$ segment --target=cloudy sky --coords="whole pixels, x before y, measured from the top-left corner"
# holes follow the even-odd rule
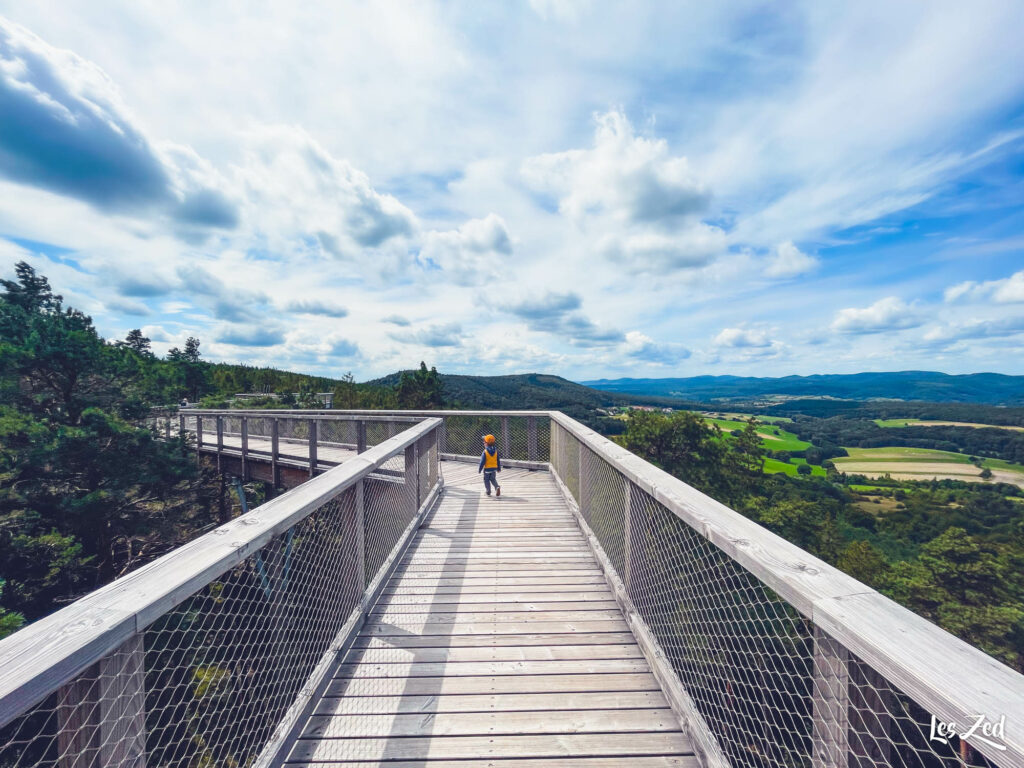
[[[725,374],[774,375],[909,369],[1024,373],[1024,4],[1016,0],[861,2],[606,3],[571,0],[504,2],[159,2],[155,0],[0,1],[0,273],[27,259],[111,338],[142,327],[159,353],[195,334],[206,357],[363,379],[427,361],[443,371],[490,374],[544,371],[576,378]]]

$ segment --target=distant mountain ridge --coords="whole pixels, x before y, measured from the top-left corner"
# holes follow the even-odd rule
[[[993,373],[953,375],[928,371],[900,371],[896,372],[866,372],[854,374],[829,374],[778,377],[699,376],[686,378],[604,379],[580,382],[585,386],[604,391],[639,396],[657,396],[701,401],[740,400],[803,397],[826,397],[860,401],[880,399],[910,400],[932,402],[969,402],[993,405],[1024,405],[1024,377]]]

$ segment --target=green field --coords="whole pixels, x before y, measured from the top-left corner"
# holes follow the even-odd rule
[[[969,457],[964,454],[930,449],[903,447],[881,447],[877,448],[846,448],[849,456],[835,459],[836,462],[866,461],[931,462],[946,462],[964,464],[970,464]]]
[[[767,474],[783,473],[790,476],[798,476],[797,466],[807,462],[801,458],[792,458],[790,463],[783,462],[779,460],[769,458],[765,460],[764,472]],[[810,465],[812,470],[811,476],[826,477],[827,473],[825,469],[817,465]]]
[[[911,419],[875,419],[874,422],[881,427],[904,427],[910,425],[919,423],[922,420],[910,418]]]
[[[794,434],[783,429],[774,424],[757,423],[758,431],[762,437],[762,445],[768,450],[796,452],[805,450],[812,444],[801,440]],[[746,426],[746,422],[732,419],[715,418],[704,415],[705,421],[710,424],[716,424],[724,433],[729,433],[735,430],[743,430]]]

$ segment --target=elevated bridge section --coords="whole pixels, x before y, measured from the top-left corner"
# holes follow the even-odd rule
[[[185,412],[159,429],[189,434],[198,454],[226,471],[294,486],[290,491],[0,642],[0,766],[375,766],[441,768],[736,766],[1024,766],[1024,677],[558,412]],[[475,467],[482,433],[496,433],[507,459],[501,498],[484,498]]]

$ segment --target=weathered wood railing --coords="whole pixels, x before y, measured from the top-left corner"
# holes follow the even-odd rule
[[[53,765],[62,768],[113,768],[124,766],[269,765],[337,654],[354,635],[440,487],[437,419],[419,419],[398,435],[57,612],[0,641],[0,767]]]

